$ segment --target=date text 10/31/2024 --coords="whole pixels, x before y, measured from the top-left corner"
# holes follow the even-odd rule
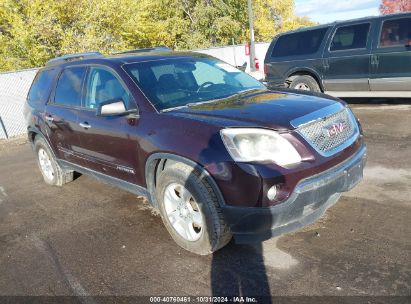
[[[202,297],[200,296],[192,297],[188,296],[176,297],[171,297],[163,296],[161,297],[150,297],[150,303],[258,303],[257,299],[253,297],[244,297],[240,296],[228,297],[220,297],[206,296]]]

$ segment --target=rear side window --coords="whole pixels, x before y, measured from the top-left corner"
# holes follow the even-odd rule
[[[338,27],[331,42],[330,51],[336,51],[345,50],[366,48],[367,43],[367,39],[370,27],[369,23],[360,24],[347,26]]]
[[[82,91],[82,85],[86,70],[86,67],[71,67],[63,70],[63,71],[59,78],[56,89],[54,99],[54,103],[56,104],[73,107],[81,107]]]
[[[381,31],[380,38],[379,47],[383,47],[404,46],[411,44],[411,18],[402,18],[400,19],[396,19],[384,21]]]
[[[289,34],[284,35],[279,37],[272,52],[272,57],[280,57],[302,55],[313,54],[317,52],[323,40],[328,28],[320,28],[322,29],[311,30],[297,33]]]
[[[56,71],[55,69],[50,69],[48,70],[44,70],[39,72],[34,79],[32,85],[28,94],[28,102],[31,104],[41,104],[41,103],[45,104],[49,96],[51,89],[51,85],[55,75]]]

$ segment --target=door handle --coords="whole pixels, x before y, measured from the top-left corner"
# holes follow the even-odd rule
[[[323,65],[325,70],[328,70],[330,66],[329,65],[329,60],[327,59],[323,59]]]
[[[379,63],[379,59],[377,55],[373,55],[371,58],[371,64],[377,67],[378,67]]]
[[[47,121],[52,122],[54,121],[54,118],[50,115],[46,115],[45,118]]]
[[[88,129],[92,127],[90,126],[92,125],[88,124],[88,122],[83,122],[85,123],[79,123],[80,126],[86,129]]]

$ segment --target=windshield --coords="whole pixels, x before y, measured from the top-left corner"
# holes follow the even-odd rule
[[[226,63],[214,59],[204,58],[193,58],[178,58],[127,64],[123,67],[139,86],[155,107],[159,111],[182,106],[189,104],[202,102],[229,97],[240,92],[248,90],[265,88],[259,81]]]

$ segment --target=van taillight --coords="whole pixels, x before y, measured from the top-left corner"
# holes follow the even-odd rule
[[[264,64],[264,75],[267,75],[267,66],[268,65]]]

